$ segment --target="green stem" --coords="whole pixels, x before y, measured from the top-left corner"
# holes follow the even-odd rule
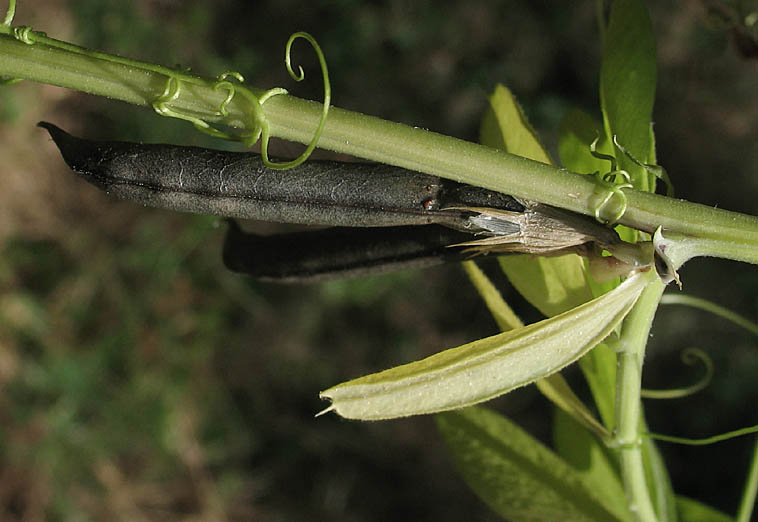
[[[747,479],[744,487],[743,494],[737,514],[735,518],[735,522],[749,522],[752,515],[758,490],[758,439],[756,439],[756,443],[751,460]]]
[[[656,522],[657,518],[646,482],[641,435],[641,375],[646,343],[654,315],[660,298],[665,287],[658,278],[651,277],[650,281],[632,310],[624,321],[621,336],[618,343],[618,359],[616,422],[616,444],[619,449],[619,458],[622,477],[630,509],[639,522]]]
[[[171,103],[172,108],[192,114],[212,122],[220,122],[225,119],[218,115],[216,110],[226,98],[227,91],[213,89],[214,80],[205,80],[177,71],[101,53],[95,53],[60,42],[70,48],[53,47],[42,43],[26,44],[6,35],[0,35],[0,75],[34,81],[73,89],[92,94],[143,106],[151,106],[164,94],[169,74],[191,82],[182,88],[181,95]],[[235,104],[235,116],[227,119],[226,124],[240,128],[246,128],[245,117],[247,109],[243,109],[246,99],[237,96],[229,105]]]
[[[592,216],[607,190],[597,184],[593,178],[450,137],[349,111],[332,108],[319,142],[320,147],[415,170],[545,203]],[[139,105],[152,106],[164,93],[169,73],[183,82],[180,94],[171,101],[171,109],[208,122],[255,132],[249,98],[236,95],[225,107],[225,114],[220,114],[218,108],[224,101],[228,91],[213,88],[215,81],[141,62],[90,51],[34,34],[35,44],[27,44],[0,33],[0,76],[15,77],[74,89]],[[712,240],[712,250],[722,257],[758,263],[758,218],[627,189],[627,209],[619,223],[652,233],[659,225],[665,230]],[[321,104],[284,95],[270,97],[262,107],[272,135],[308,144],[319,123],[323,108]],[[738,248],[718,248],[735,244]],[[260,90],[249,89],[258,97]]]

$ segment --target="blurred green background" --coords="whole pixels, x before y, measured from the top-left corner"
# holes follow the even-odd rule
[[[142,109],[25,81],[0,92],[0,520],[246,520],[275,521],[496,520],[455,475],[429,417],[365,424],[312,415],[323,407],[316,393],[342,380],[418,358],[495,332],[496,327],[457,266],[309,286],[265,285],[225,272],[219,257],[223,229],[217,218],[170,213],[110,199],[69,172],[37,120],[48,120],[80,136],[227,147],[198,133],[189,125]],[[298,96],[319,99],[321,87],[315,68],[304,85],[292,85],[282,65],[284,43],[291,32],[305,30],[315,35],[329,60],[335,105],[473,140],[492,86],[501,81],[516,93],[545,142],[554,150],[561,116],[572,106],[596,112],[599,57],[593,2],[400,1],[259,2],[151,0],[20,0],[16,20],[64,40],[139,59],[184,66],[208,77],[235,68],[257,87],[285,86]],[[757,2],[650,2],[659,48],[659,91],[655,112],[659,159],[668,170],[681,198],[755,214],[758,187],[758,62],[735,44],[733,21],[758,7]],[[717,366],[714,382],[703,392],[685,400],[646,402],[652,430],[696,438],[758,422],[757,341],[737,328],[702,313],[677,307],[662,309],[656,321],[645,372],[646,387],[671,387],[693,382],[701,371],[681,366],[680,350],[694,344],[708,351]],[[745,438],[705,448],[662,446],[677,491],[734,512],[752,443]],[[705,258],[688,264],[681,272],[686,292],[714,300],[755,320],[758,315],[758,272],[751,266]],[[531,387],[490,403],[548,442],[552,409]],[[503,291],[526,320],[539,319],[499,278]],[[305,44],[296,56],[312,64]]]

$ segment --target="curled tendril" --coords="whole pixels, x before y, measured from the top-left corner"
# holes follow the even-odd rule
[[[265,92],[260,98],[255,96],[250,90],[242,86],[238,86],[236,91],[248,99],[252,112],[251,117],[252,129],[250,132],[239,135],[237,139],[247,146],[252,146],[261,138],[261,150],[265,150],[267,143],[270,138],[270,129],[268,121],[263,113],[262,106],[267,100],[274,96],[288,93],[284,88],[273,88]],[[267,156],[262,153],[264,164],[267,160]]]
[[[183,79],[174,71],[168,71],[166,85],[163,92],[152,104],[155,112],[163,116],[172,117],[191,122],[199,130],[214,137],[233,140],[237,140],[252,144],[257,140],[260,133],[258,123],[254,124],[254,130],[251,134],[234,135],[226,133],[212,126],[201,118],[181,112],[168,106],[179,98]],[[242,92],[251,100],[254,113],[260,110],[255,108],[260,106],[259,101],[253,94],[243,87],[238,87],[225,79],[230,76],[241,81],[245,80],[239,72],[228,71],[221,74],[213,85],[213,89],[226,89],[228,93],[225,99],[220,104],[216,115],[228,116],[227,106],[233,98],[237,92]],[[190,76],[189,81],[193,80]]]
[[[227,106],[233,98],[236,93],[236,89],[235,85],[225,79],[230,76],[234,77],[239,83],[244,83],[244,77],[239,72],[233,71],[226,71],[218,76],[216,82],[213,86],[214,90],[225,89],[228,91],[228,95],[220,104],[218,113],[222,116],[227,116],[228,114]]]
[[[666,187],[666,195],[671,198],[674,194],[674,187],[666,171],[662,166],[643,163],[638,160],[619,143],[615,134],[613,140],[614,145],[626,156],[634,163],[665,183]]]
[[[179,82],[174,76],[168,76],[166,85],[162,94],[154,101],[152,105],[156,112],[161,115],[167,115],[171,112],[167,105],[176,99],[179,93]]]
[[[179,97],[181,88],[181,79],[176,76],[168,75],[166,86],[163,92],[151,105],[159,115],[180,119],[191,122],[197,129],[215,137],[229,139],[233,137],[212,127],[205,121],[198,117],[183,113],[169,107],[169,104],[174,101]]]
[[[16,0],[9,0],[9,3],[2,25],[6,26],[10,26],[15,15]]]
[[[618,222],[626,211],[627,199],[622,189],[627,188],[634,188],[628,171],[618,169],[617,157],[599,152],[597,148],[600,138],[598,134],[590,145],[590,152],[593,157],[611,162],[610,172],[602,176],[596,173],[603,187],[608,191],[594,209],[594,215],[596,220],[604,224],[611,226]],[[617,149],[634,163],[666,184],[666,195],[670,197],[674,192],[672,183],[665,169],[657,165],[644,164],[638,160],[619,143],[617,136],[613,134],[612,141]],[[616,210],[610,218],[606,219],[602,217],[603,210],[615,197],[617,201]],[[625,178],[625,183],[619,184],[615,183],[615,178],[620,175]]]
[[[590,145],[590,154],[597,159],[606,160],[611,163],[611,171],[617,170],[616,158],[614,156],[602,153],[597,150],[597,146],[599,142],[600,138],[599,134],[596,134],[596,137]]]
[[[331,99],[331,89],[325,57],[320,47],[316,41],[308,32],[298,32],[291,35],[286,45],[285,56],[285,64],[290,75],[295,81],[302,81],[304,77],[304,70],[298,65],[299,73],[295,74],[291,64],[291,47],[295,40],[302,38],[309,42],[317,55],[323,78],[324,96],[322,114],[313,137],[303,153],[297,158],[291,161],[279,163],[271,162],[268,156],[268,143],[270,135],[268,122],[262,114],[262,110],[257,111],[261,118],[258,122],[261,130],[261,153],[264,164],[270,168],[283,169],[294,167],[304,162],[310,155],[315,148],[322,133],[327,117]],[[280,93],[269,91],[260,100],[261,105],[274,94]]]
[[[31,45],[35,43],[34,35],[44,36],[44,33],[38,33],[32,30],[32,26],[22,26],[10,28],[10,26],[15,14],[15,0],[10,0],[8,8],[4,19],[0,27],[8,28],[6,30],[1,32],[10,34],[17,40],[28,45]],[[2,77],[0,80],[0,86],[5,86],[14,84],[24,80],[20,78],[14,78]]]
[[[665,294],[661,300],[661,304],[672,305],[683,305],[712,313],[745,329],[754,335],[758,336],[758,324],[731,310],[704,299],[688,295],[678,294]]]
[[[665,294],[661,300],[661,304],[680,304],[696,308],[713,313],[746,329],[755,335],[758,335],[758,324],[751,321],[725,308],[703,299],[685,295]],[[677,437],[652,433],[647,434],[650,438],[662,441],[690,445],[708,445],[748,434],[758,433],[758,425],[742,428],[710,437],[697,439]],[[712,363],[708,357],[700,359],[706,364],[708,372],[707,376],[708,380],[712,374]]]
[[[227,71],[225,72],[220,74],[217,79],[219,81],[223,81],[228,77],[230,76],[234,78],[241,83],[243,83],[244,82],[244,78],[242,74],[236,71]]]
[[[665,435],[648,432],[647,435],[652,439],[667,442],[678,443],[678,444],[698,446],[707,445],[727,440],[741,436],[754,433],[758,433],[758,425],[757,425],[747,427],[738,429],[710,437],[697,439],[672,436]]]
[[[151,105],[157,113],[161,115],[185,120],[190,122],[200,129],[206,129],[210,126],[206,122],[199,118],[185,114],[170,108],[169,104],[178,98],[181,90],[181,80],[175,76],[168,76],[166,85],[164,91]]]
[[[615,170],[600,176],[598,172],[599,184],[607,191],[603,198],[596,206],[594,210],[594,216],[597,221],[606,225],[611,226],[615,225],[625,213],[627,206],[627,198],[622,189],[627,188],[632,188],[630,176],[628,172],[624,170]],[[616,210],[611,216],[607,218],[603,217],[604,209],[613,201],[614,197],[617,199]],[[618,184],[614,181],[618,175],[625,179],[625,183]]]
[[[682,352],[681,359],[684,364],[691,366],[699,362],[703,364],[705,368],[705,375],[695,383],[686,387],[667,390],[652,390],[644,389],[640,392],[643,398],[654,399],[671,399],[682,398],[696,393],[707,387],[711,382],[714,372],[713,363],[710,357],[702,350],[695,348],[688,348]]]
[[[628,172],[617,168],[616,157],[602,153],[597,150],[597,145],[599,141],[599,136],[597,136],[590,145],[590,154],[598,159],[610,161],[611,165],[611,171],[602,175],[598,172],[595,173],[598,179],[600,185],[606,192],[600,201],[595,207],[594,212],[594,216],[597,221],[606,225],[611,226],[615,225],[625,213],[627,205],[627,198],[621,189],[628,188],[632,188],[631,178]],[[614,213],[608,218],[603,217],[604,209],[615,199],[617,200],[616,209]],[[625,182],[620,184],[616,183],[616,178],[619,176],[623,177]]]
[[[14,38],[26,44],[31,45],[35,43],[32,37],[34,32],[31,26],[21,26],[13,28],[13,34]]]
[[[291,48],[294,41],[299,38],[307,40],[316,52],[322,73],[324,89],[324,98],[322,114],[313,137],[303,153],[295,160],[279,163],[272,162],[268,156],[268,144],[271,135],[269,123],[263,111],[263,104],[274,96],[288,93],[284,88],[274,88],[267,91],[259,97],[243,85],[244,78],[240,73],[229,71],[222,73],[212,85],[213,90],[225,89],[228,95],[221,101],[216,116],[229,116],[228,105],[238,93],[249,101],[250,131],[236,135],[224,133],[198,117],[180,112],[168,106],[179,98],[182,81],[193,81],[198,84],[199,79],[183,78],[174,71],[157,71],[167,75],[167,82],[164,91],[152,104],[155,111],[160,115],[178,118],[192,122],[197,129],[216,137],[239,140],[250,147],[261,139],[261,153],[264,164],[272,169],[284,169],[296,166],[305,161],[315,148],[323,131],[331,100],[331,90],[326,63],[322,50],[313,37],[307,33],[299,32],[291,35],[286,45],[285,62],[289,74],[297,81],[304,80],[304,70],[299,66],[299,72],[295,74],[291,62]],[[225,79],[230,76],[239,81],[239,86]]]
[[[16,0],[9,0],[8,7],[2,23],[0,24],[0,28],[4,28],[0,32],[11,34],[16,39],[27,44],[33,44],[34,42],[31,38],[32,32],[32,28],[28,26],[15,28],[10,27],[15,15]],[[23,80],[20,78],[0,77],[0,86],[5,86],[14,84]]]
[[[596,158],[611,162],[611,171],[601,176],[599,172],[595,172],[595,176],[598,178],[599,184],[606,192],[600,201],[595,207],[594,215],[596,220],[604,225],[613,226],[619,221],[626,211],[627,202],[626,197],[622,189],[633,187],[631,177],[627,171],[618,168],[618,164],[615,157],[608,154],[603,154],[596,149],[601,136],[597,135],[590,145],[590,154]],[[607,218],[603,217],[604,209],[615,199],[617,200],[616,209],[611,216]],[[616,179],[619,175],[624,179],[624,183],[616,183]],[[616,137],[613,137],[615,143]]]

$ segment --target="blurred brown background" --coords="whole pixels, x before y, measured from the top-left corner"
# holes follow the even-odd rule
[[[455,475],[429,417],[365,425],[312,415],[322,407],[317,391],[343,380],[433,353],[495,332],[495,325],[457,266],[304,287],[263,285],[226,272],[219,261],[222,230],[216,218],[175,214],[113,200],[69,173],[38,121],[47,119],[80,136],[228,147],[198,133],[189,125],[145,110],[52,87],[23,82],[0,90],[0,516],[1,520],[346,520],[496,520]],[[593,2],[525,1],[414,2],[406,1],[261,2],[148,0],[21,0],[15,20],[62,40],[165,65],[182,65],[208,77],[234,68],[256,87],[284,86],[299,96],[319,99],[321,88],[315,68],[302,86],[288,80],[282,61],[285,39],[298,29],[312,33],[326,51],[335,105],[475,141],[487,94],[498,81],[511,87],[546,143],[554,149],[561,116],[573,105],[596,112],[599,57]],[[661,68],[655,114],[659,158],[684,199],[755,214],[758,183],[758,60],[749,58],[754,29],[736,30],[733,23],[758,8],[758,2],[651,2]],[[651,429],[672,435],[705,436],[758,422],[758,360],[756,339],[719,319],[677,307],[661,309],[649,348],[644,385],[658,389],[691,383],[700,373],[679,364],[679,351],[694,344],[708,351],[717,366],[710,388],[689,399],[646,403]],[[677,491],[715,504],[730,513],[735,509],[752,443],[745,438],[701,449],[662,445]],[[758,272],[751,266],[704,258],[682,269],[685,291],[728,306],[754,320],[758,314]],[[551,409],[531,387],[490,403],[548,441]],[[525,319],[539,316],[504,287]]]

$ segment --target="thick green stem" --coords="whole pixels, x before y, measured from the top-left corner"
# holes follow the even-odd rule
[[[349,111],[332,108],[319,141],[320,147],[440,176],[591,215],[607,193],[607,189],[597,184],[593,177],[585,176],[472,143]],[[0,76],[15,77],[66,87],[131,103],[150,106],[165,92],[169,73],[182,80],[181,93],[170,105],[173,110],[210,122],[250,131],[255,131],[249,99],[236,95],[226,106],[226,116],[217,111],[229,91],[213,89],[214,80],[203,79],[152,65],[83,50],[63,43],[67,48],[45,44],[45,40],[32,44],[23,43],[8,35],[0,34]],[[707,254],[758,263],[758,218],[627,189],[627,209],[619,223],[652,233],[659,225],[665,230],[712,240],[716,246]],[[311,141],[322,111],[321,104],[285,95],[276,95],[262,105],[272,135],[303,143]],[[263,91],[250,89],[257,96]]]
[[[175,71],[124,59],[120,57],[107,57],[103,53],[86,54],[84,49],[79,52],[53,47],[40,43],[26,44],[6,35],[0,35],[0,75],[65,87],[138,105],[151,106],[164,92],[169,77],[161,71],[179,76],[192,77]],[[179,111],[195,114],[211,122],[221,122],[244,129],[247,124],[244,120],[248,111],[244,98],[238,97],[233,101],[235,113],[225,118],[218,115],[216,110],[227,95],[226,91],[212,88],[214,81],[195,78],[203,83],[183,84],[181,95],[170,104]]]
[[[646,481],[641,435],[641,375],[645,349],[653,318],[665,286],[657,277],[651,277],[650,281],[630,313],[624,321],[621,336],[618,345],[617,403],[616,408],[616,443],[618,447],[622,478],[630,509],[639,522],[655,522],[657,519]]]

